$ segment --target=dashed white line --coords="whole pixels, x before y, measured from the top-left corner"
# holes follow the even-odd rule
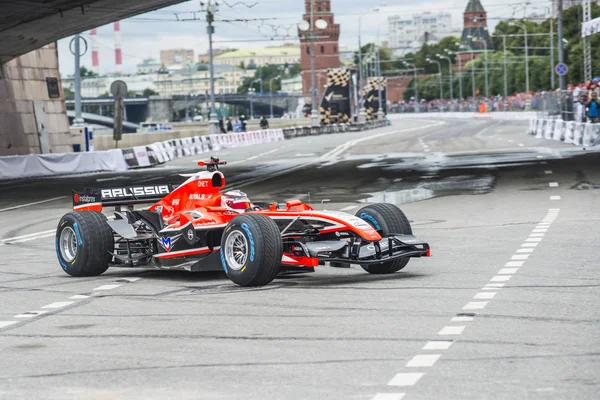
[[[521,245],[523,246],[521,247],[536,247],[538,243],[525,243]]]
[[[0,328],[3,328],[17,323],[20,321],[0,321]]]
[[[36,317],[43,314],[47,313],[49,311],[28,311],[28,312],[16,315],[15,318],[31,318]]]
[[[561,196],[550,196],[550,200],[554,201],[561,200]]]
[[[545,174],[549,175],[553,173],[552,170],[545,170]]]
[[[524,147],[524,144],[520,143],[517,145],[520,147]]]
[[[529,257],[529,255],[522,255],[516,254],[518,255],[513,255],[511,258],[511,260],[527,260]]]
[[[475,299],[482,300],[486,300],[493,299],[497,293],[498,292],[479,292],[481,293],[477,293],[473,298]]]
[[[503,283],[489,283],[485,285],[483,289],[493,289],[495,290],[503,288],[506,285]]]
[[[406,365],[406,367],[430,367],[434,365],[441,356],[441,354],[425,354],[423,355],[417,355],[412,358]]]
[[[521,248],[523,249],[519,249],[518,248],[517,253],[531,253],[535,250],[532,248]]]
[[[462,333],[466,327],[467,326],[445,326],[445,327],[441,329],[438,333],[438,335],[457,335],[462,334]]]
[[[546,228],[537,228],[539,229],[535,229],[531,232],[536,233],[544,233],[548,231],[548,229]]]
[[[23,204],[6,208],[2,209],[0,209],[0,212],[8,211],[22,208],[45,203],[52,202],[58,200],[68,198],[65,196],[59,196],[61,197],[56,197],[39,201],[28,203]]]
[[[438,340],[436,341],[431,341],[427,342],[425,346],[424,345],[423,350],[445,350],[449,349],[453,342],[454,341],[450,341]],[[471,318],[472,321],[472,317],[462,317],[465,318]],[[457,318],[459,317],[454,317]]]
[[[489,280],[492,282],[505,282],[509,280],[513,276],[509,275],[498,275],[493,277]]]
[[[84,295],[78,295],[80,294],[69,297],[69,299],[76,299],[74,300],[81,299],[86,299],[91,297],[92,296]]]
[[[524,261],[510,261],[505,264],[505,267],[521,267],[524,263]]]
[[[371,399],[374,400],[401,400],[405,397],[405,393],[378,393]]]
[[[519,268],[503,268],[498,271],[499,276],[500,275],[505,274],[513,274],[517,272]]]
[[[466,304],[463,308],[464,310],[481,309],[485,308],[485,307],[488,303],[487,301],[484,301],[480,302],[470,302]]]
[[[111,290],[121,286],[122,285],[114,284],[110,284],[106,285],[103,285],[93,289],[94,291]]]
[[[545,232],[543,233],[537,232],[533,232],[535,233],[531,233],[529,237],[543,237],[545,236]]]
[[[131,282],[129,283],[135,282],[141,279],[142,278],[136,277],[131,278],[127,277],[123,277],[125,278],[120,278],[115,281],[116,282]]]
[[[23,235],[4,239],[0,240],[0,243],[17,243],[21,241],[35,240],[39,237],[51,234],[55,234],[56,230],[57,229],[53,229],[51,230],[43,231],[30,234]]]
[[[539,242],[543,239],[541,238],[537,238],[533,237],[535,238],[528,238],[527,237],[526,242]]]
[[[41,307],[41,308],[46,309],[55,309],[62,308],[74,303],[75,302],[70,301],[66,301],[64,302],[57,302],[46,305]]]
[[[345,207],[339,210],[342,211],[348,211],[359,207],[357,206],[349,206]]]
[[[454,322],[468,322],[473,321],[474,317],[469,315],[460,315],[460,314],[457,316],[452,318],[451,321]]]
[[[398,373],[389,381],[388,386],[412,386],[416,384],[424,375],[424,373]]]
[[[550,182],[549,185],[549,187],[557,187],[559,186],[558,182]]]

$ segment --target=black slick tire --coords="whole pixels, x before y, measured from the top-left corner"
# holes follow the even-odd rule
[[[220,254],[223,267],[228,277],[238,285],[246,287],[266,285],[272,281],[280,271],[283,252],[283,247],[280,230],[275,222],[267,216],[259,214],[246,214],[235,217],[226,227],[222,236]],[[239,263],[232,258],[232,252],[246,253]],[[234,246],[241,243],[241,246]]]
[[[412,229],[406,216],[399,208],[392,204],[384,203],[365,206],[356,213],[356,216],[364,220],[376,229],[380,235],[384,237],[390,234],[412,234]],[[390,274],[399,271],[405,267],[409,261],[410,257],[406,257],[376,264],[360,265],[363,269],[371,274]]]
[[[107,217],[97,211],[82,211],[80,212],[71,212],[63,216],[59,222],[56,235],[56,251],[59,262],[62,268],[67,274],[77,277],[95,276],[100,275],[106,271],[112,258],[110,252],[114,252],[114,239],[112,231],[107,222]]]

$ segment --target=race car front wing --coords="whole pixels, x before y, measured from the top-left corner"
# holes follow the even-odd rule
[[[303,257],[316,258],[321,262],[337,262],[363,265],[381,263],[399,258],[410,257],[431,257],[430,245],[421,241],[414,236],[402,234],[394,234],[375,242],[366,241],[361,238],[352,238],[346,241],[319,241],[302,243],[297,241],[286,242],[286,251],[297,257]]]

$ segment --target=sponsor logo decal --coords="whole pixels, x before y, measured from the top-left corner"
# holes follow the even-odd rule
[[[254,262],[254,257],[255,253],[253,237],[251,231],[250,233],[249,226],[245,223],[241,223],[241,227],[246,233],[249,239],[250,245],[250,261]]]
[[[74,223],[73,226],[76,234],[78,246],[80,246],[84,243],[82,243],[82,239],[78,228],[78,223]]]
[[[161,185],[159,186],[150,186],[132,187],[128,187],[108,189],[102,189],[101,191],[102,199],[124,198],[133,197],[154,196],[163,194],[167,195],[170,191],[168,185]]]
[[[362,218],[364,220],[371,222],[371,223],[376,230],[381,230],[381,228],[379,224],[374,217],[369,214],[365,213],[361,213],[360,218]]]
[[[187,238],[191,241],[193,241],[195,237],[194,232],[192,229],[189,229],[187,232]]]
[[[204,194],[190,194],[189,197],[190,200],[204,200],[206,199],[206,195]]]
[[[163,248],[168,252],[170,252],[174,246],[174,245],[181,235],[175,235],[177,236],[169,237],[161,237],[160,239],[160,243]]]
[[[209,181],[207,180],[199,180],[198,183],[198,187],[209,187]]]
[[[224,257],[224,253],[222,249],[220,249],[220,251],[221,261],[224,269],[227,275],[228,271],[227,264]]]
[[[67,267],[63,261],[60,253],[59,246],[59,237],[56,237],[56,251],[58,256],[59,262],[62,268],[66,271],[67,269]]]
[[[75,194],[74,197],[75,203],[91,203],[96,202],[96,198],[93,196],[83,195]]]
[[[175,199],[172,201],[172,205],[179,205],[180,201],[179,199]]]

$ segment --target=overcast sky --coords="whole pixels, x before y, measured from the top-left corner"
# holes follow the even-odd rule
[[[146,58],[158,59],[160,50],[183,47],[194,49],[196,55],[208,51],[208,38],[206,32],[205,14],[201,13],[200,0],[193,0],[121,21],[121,29],[123,60],[123,72],[134,73],[137,64]],[[285,42],[298,43],[296,26],[304,11],[305,0],[225,0],[215,18],[224,20],[239,19],[273,18],[265,21],[237,22],[215,22],[214,48],[253,48],[281,44]],[[398,14],[409,18],[414,14],[426,11],[435,12],[446,11],[451,13],[453,25],[462,29],[462,14],[469,0],[330,0],[337,24],[341,25],[340,44],[352,50],[357,49],[358,25],[359,17],[362,16],[362,35],[364,43],[377,40],[378,34],[381,40],[386,40],[388,15]],[[532,0],[527,2],[515,0],[480,0],[488,13],[490,29],[501,19],[512,17],[524,17],[524,3],[528,3],[527,14],[549,12],[552,0]],[[100,73],[114,72],[114,37],[112,23],[98,28],[98,47],[100,58]],[[69,37],[59,41],[59,52],[60,70],[63,75],[73,74],[74,57],[68,50]],[[82,66],[91,67],[91,50],[82,57]],[[289,35],[293,37],[275,42],[270,39]],[[200,20],[194,21],[176,21],[195,17]],[[234,3],[244,3],[253,7],[246,6]]]

